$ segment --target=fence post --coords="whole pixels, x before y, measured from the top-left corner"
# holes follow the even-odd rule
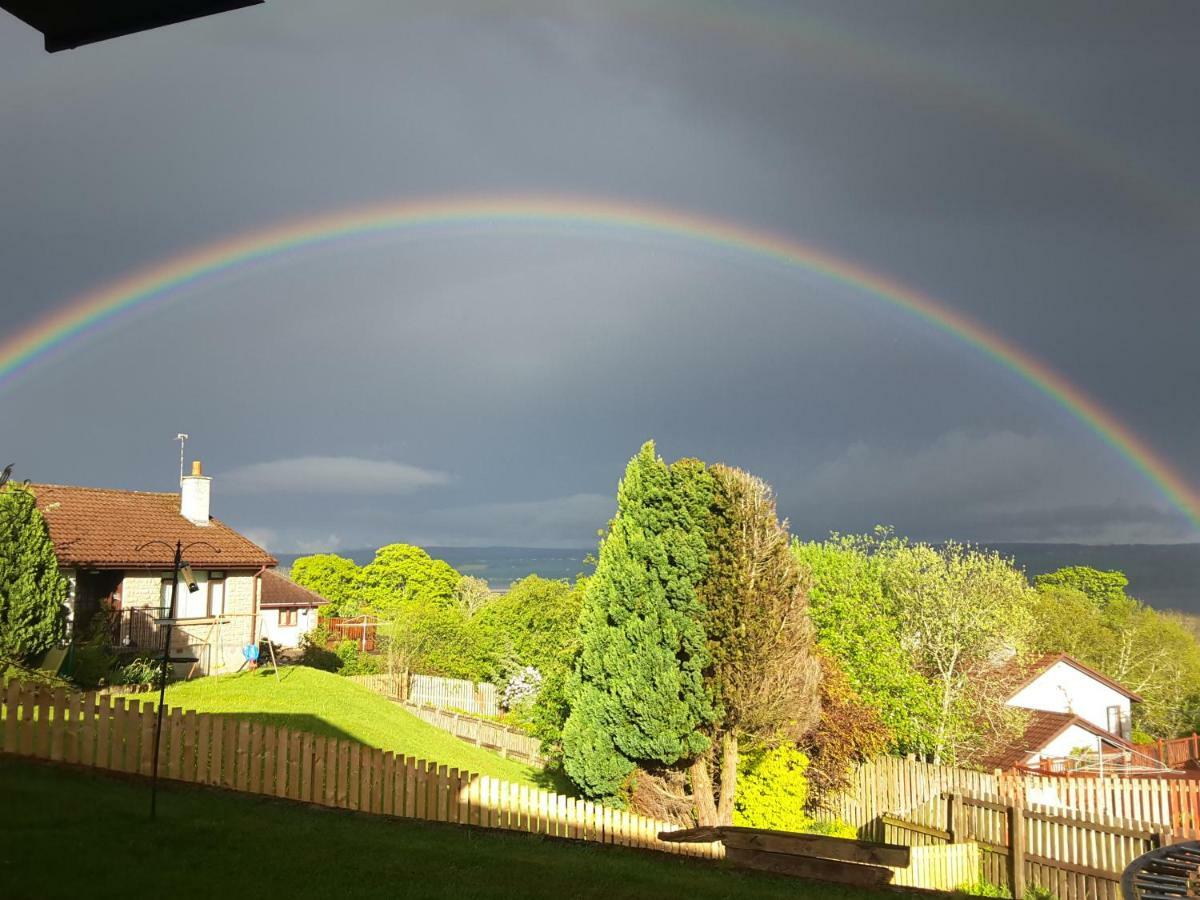
[[[1013,898],[1023,898],[1025,893],[1025,821],[1023,804],[1019,792],[1013,796],[1008,808],[1010,839],[1009,854],[1011,870],[1010,888]]]
[[[961,794],[951,792],[947,799],[947,831],[949,835],[949,843],[953,844],[962,843],[962,836],[960,832],[963,827],[963,811]]]

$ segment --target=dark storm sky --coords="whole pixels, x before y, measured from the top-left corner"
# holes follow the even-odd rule
[[[1189,3],[958,3],[445,2],[271,0],[267,5],[51,56],[25,25],[0,13],[0,296],[7,333],[103,283],[208,241],[297,217],[393,200],[500,193],[571,193],[672,207],[788,234],[931,294],[1049,364],[1137,432],[1194,484],[1200,483],[1199,420],[1200,6]],[[587,546],[609,515],[623,463],[649,437],[669,459],[688,454],[746,467],[773,482],[794,531],[807,537],[889,523],[914,538],[1102,542],[1197,540],[1186,519],[1131,464],[1047,397],[978,351],[877,300],[814,275],[703,247],[626,235],[497,228],[367,239],[236,271],[97,335],[25,375],[0,394],[0,453],[33,480],[164,490],[175,487],[178,430],[214,477],[214,512],[280,552],[372,546],[385,542]]]

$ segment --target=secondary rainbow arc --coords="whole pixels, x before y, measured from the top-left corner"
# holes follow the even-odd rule
[[[972,346],[1023,378],[1074,416],[1130,462],[1200,531],[1200,494],[1156,450],[1083,391],[1035,357],[961,313],[906,285],[818,248],[783,235],[721,219],[658,206],[584,197],[519,196],[442,198],[360,207],[282,223],[214,242],[150,266],[75,299],[0,343],[0,391],[12,386],[14,380],[68,341],[83,340],[123,314],[164,300],[175,290],[204,278],[256,260],[349,237],[450,224],[503,225],[527,224],[548,227],[610,228],[685,239],[780,262],[815,273],[903,309]]]

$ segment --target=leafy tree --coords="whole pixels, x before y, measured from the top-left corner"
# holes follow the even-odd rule
[[[885,547],[883,584],[898,616],[901,645],[908,648],[916,664],[936,688],[938,703],[931,753],[935,761],[962,759],[985,749],[984,741],[1002,740],[1002,734],[1018,727],[1017,713],[1005,705],[1010,689],[996,664],[1003,658],[1022,655],[1028,650],[1032,627],[1032,592],[1022,572],[998,554],[953,543],[938,546],[892,542]]]
[[[810,577],[809,605],[819,647],[840,667],[851,691],[865,704],[878,713],[897,753],[926,753],[932,745],[937,706],[935,689],[917,668],[914,659],[901,642],[898,616],[892,598],[884,593],[883,583],[885,559],[876,551],[888,539],[886,531],[871,537],[833,535],[829,540],[814,542],[793,541],[792,552]]]
[[[1133,706],[1137,728],[1156,736],[1170,736],[1194,729],[1200,721],[1200,646],[1184,618],[1152,609],[1126,594],[1127,578],[1119,571],[1102,572],[1085,567],[1070,567],[1036,577],[1037,597],[1034,605],[1035,649],[1044,652],[1066,652],[1142,696],[1143,702]]]
[[[429,600],[406,601],[397,608],[392,618],[381,626],[389,669],[394,672],[408,671],[475,681],[487,681],[495,678],[499,671],[497,649],[490,632],[464,616],[457,606]]]
[[[1125,592],[1129,582],[1124,573],[1114,570],[1104,571],[1082,566],[1072,566],[1058,569],[1054,572],[1041,574],[1035,577],[1034,584],[1038,589],[1063,588],[1074,590],[1084,594],[1100,607],[1115,605],[1126,605],[1130,599]]]
[[[569,690],[570,712],[563,729],[564,767],[569,776],[588,797],[612,798],[639,763],[668,765],[691,759],[709,747],[701,729],[715,719],[716,705],[703,675],[710,661],[703,626],[704,610],[695,593],[708,563],[704,527],[713,481],[699,461],[683,460],[668,466],[648,441],[628,465],[618,489],[618,509],[600,546],[597,569],[588,582],[583,603],[580,634],[581,649]]]
[[[819,666],[813,654],[813,631],[809,618],[805,576],[789,549],[787,526],[778,520],[773,492],[767,483],[741,470],[716,465],[710,469],[714,487],[708,524],[709,566],[697,593],[706,610],[705,627],[711,664],[708,681],[721,709],[707,731],[720,756],[718,799],[711,780],[709,752],[698,755],[691,765],[691,785],[700,824],[732,824],[740,742],[749,741],[760,746],[801,739],[816,723],[819,713]]]
[[[803,744],[811,761],[807,774],[811,787],[810,806],[819,806],[825,798],[850,787],[850,777],[857,765],[886,753],[893,740],[877,709],[861,700],[836,660],[826,653],[819,653],[821,669],[821,715],[817,727]]]
[[[491,631],[502,661],[515,666],[534,666],[545,677],[557,668],[568,669],[572,662],[582,607],[585,581],[574,587],[565,580],[553,580],[531,575],[514,583],[506,593],[493,599],[477,616],[480,626]],[[570,654],[564,659],[564,650]]]
[[[462,576],[455,590],[455,600],[460,610],[466,618],[470,618],[482,609],[493,599],[493,595],[486,579],[470,576]]]
[[[522,724],[542,742],[542,755],[553,765],[560,765],[562,758],[562,729],[569,712],[566,693],[569,678],[579,647],[579,623],[587,580],[581,578],[574,586],[563,580],[552,580],[531,575],[511,585],[509,591],[491,601],[476,618],[480,628],[486,630],[497,654],[498,666],[512,670],[531,665],[541,674],[541,687]]]
[[[463,577],[444,561],[431,558],[428,553],[419,547],[398,542],[378,549],[372,562],[361,568],[361,581],[365,605],[387,617],[397,612],[403,604],[411,602],[449,606],[455,604],[455,592]]]
[[[319,594],[328,601],[334,616],[353,616],[359,614],[362,590],[361,570],[354,561],[332,554],[318,554],[297,558],[290,568],[289,576],[294,582]]]
[[[0,491],[0,672],[9,665],[28,662],[64,639],[66,630],[65,607],[69,582],[59,570],[48,528],[32,493],[22,487],[8,487]]]

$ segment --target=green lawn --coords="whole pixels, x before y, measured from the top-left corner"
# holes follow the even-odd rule
[[[549,900],[576,898],[697,898],[810,898],[814,900],[878,900],[883,894],[735,871],[721,864],[702,863],[639,851],[347,813],[174,784],[162,787],[157,823],[148,821],[148,790],[144,783],[0,757],[0,896],[9,900],[41,898],[242,897],[315,898],[545,898]]]
[[[467,743],[420,720],[396,704],[340,676],[307,667],[296,666],[280,668],[278,681],[272,669],[196,679],[167,686],[167,705],[210,713],[226,713],[327,736],[350,738],[375,747],[436,762],[464,770],[549,789],[557,787],[538,770]],[[157,703],[157,694],[138,696],[154,698],[143,702]]]

